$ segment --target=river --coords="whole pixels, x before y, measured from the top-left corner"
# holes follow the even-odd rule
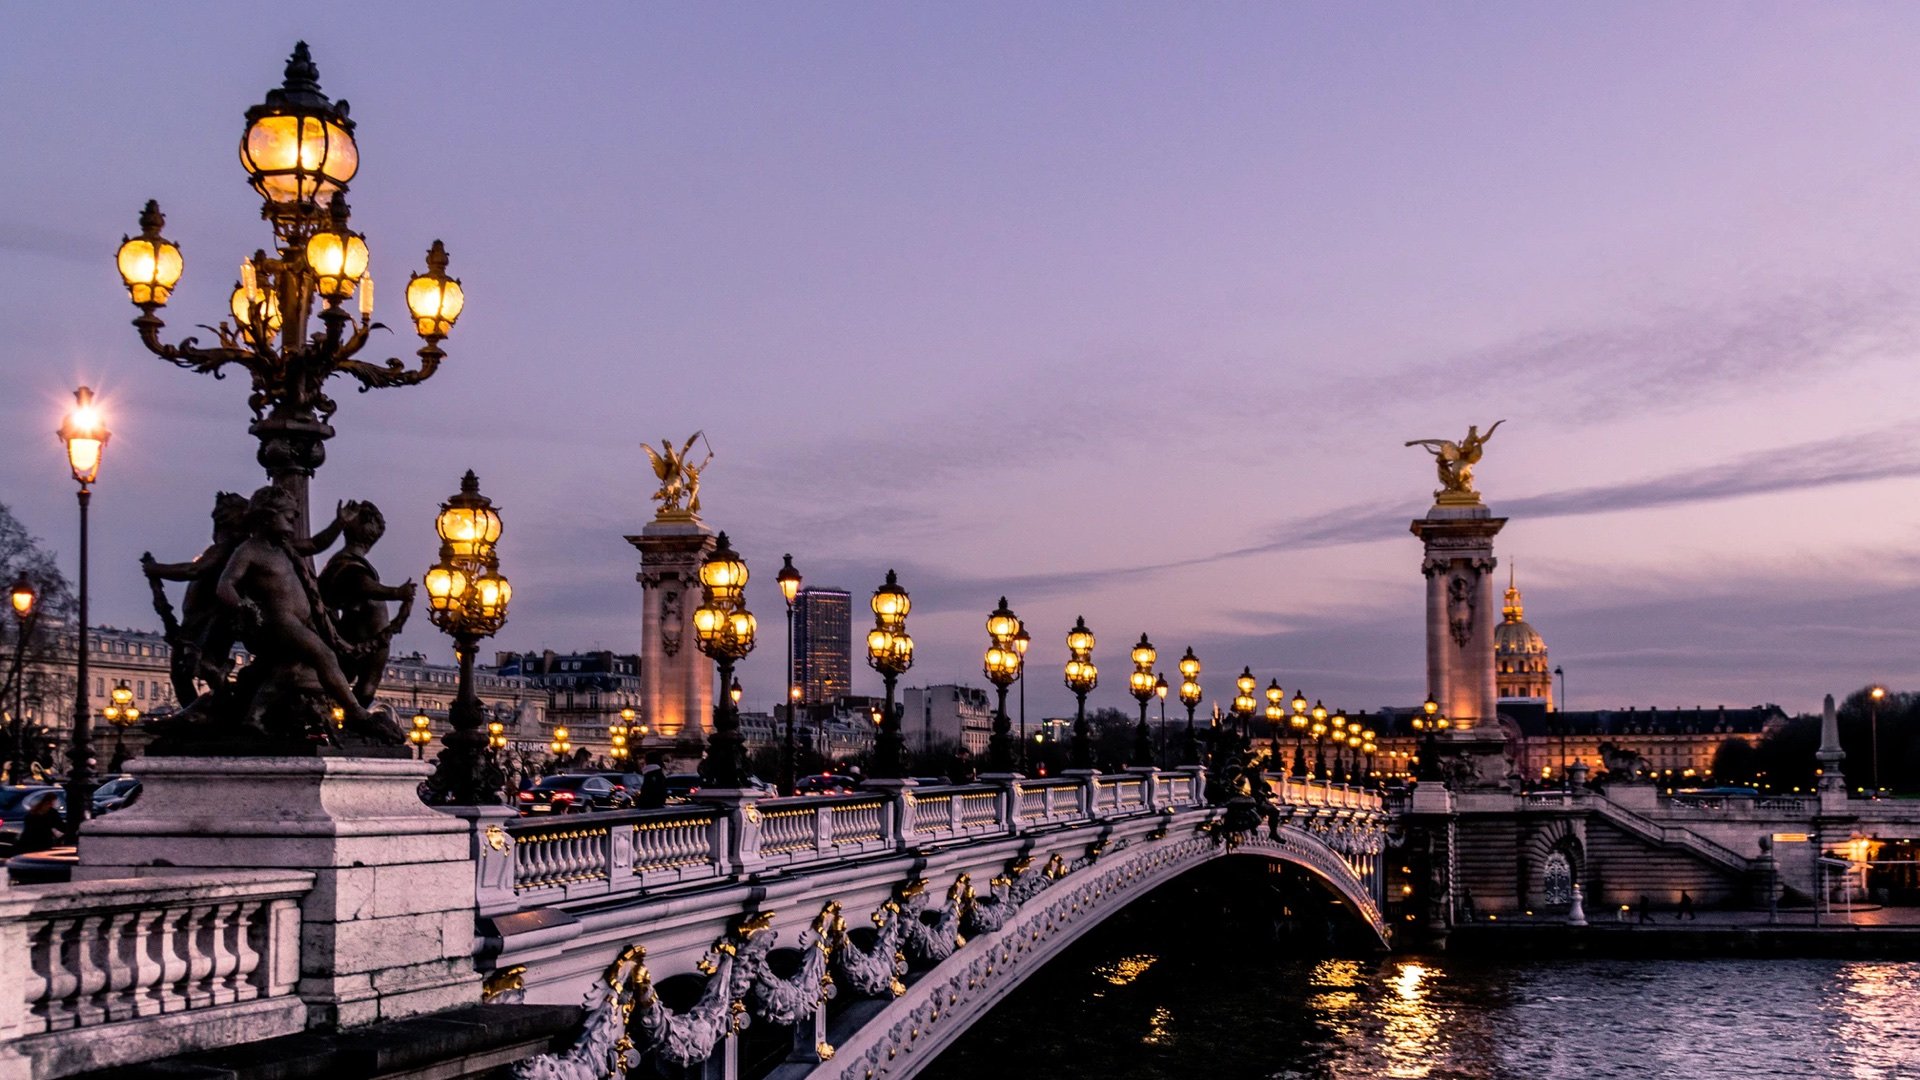
[[[951,1046],[921,1076],[927,1080],[979,1080],[983,1077],[1206,1080],[1356,1078],[1586,1080],[1605,1078],[1920,1078],[1920,963],[1800,959],[1471,959],[1448,956],[1313,957],[1282,941],[1255,942],[1213,911],[1198,919],[1190,905],[1177,920],[1125,913],[1063,953]]]

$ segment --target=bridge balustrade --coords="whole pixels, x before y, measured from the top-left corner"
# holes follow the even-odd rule
[[[297,1032],[305,1026],[306,1006],[294,993],[300,972],[301,901],[312,888],[313,875],[304,871],[230,871],[157,877],[101,880],[0,890],[0,963],[24,1012],[0,1008],[0,1044],[17,1035],[19,1051],[37,1062],[34,1075],[57,1075],[130,1063],[182,1048],[222,1046],[242,1039]]]
[[[1003,784],[912,787],[897,791],[835,796],[750,800],[736,807],[697,803],[656,810],[586,814],[547,819],[516,818],[504,827],[512,842],[494,850],[511,865],[511,891],[520,903],[566,901],[713,881],[744,870],[830,863],[858,855],[1085,823],[1096,820],[1202,805],[1204,779],[1199,772],[1182,770],[1012,780]],[[1313,807],[1380,810],[1379,795],[1326,782],[1274,777],[1270,781],[1281,803]]]

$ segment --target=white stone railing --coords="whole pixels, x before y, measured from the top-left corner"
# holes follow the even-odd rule
[[[692,804],[659,810],[580,814],[556,819],[513,819],[481,845],[481,910],[492,912],[714,880],[774,868],[797,869],[872,854],[1064,827],[1204,805],[1205,774],[1197,769],[1074,775],[970,785],[906,786],[842,796],[746,799],[734,804]],[[1323,813],[1384,810],[1379,794],[1319,781],[1273,777],[1269,781],[1280,804],[1311,808]]]
[[[15,1051],[33,1061],[32,1076],[55,1076],[121,1066],[169,1054],[289,1034],[305,1028],[306,1005],[293,993],[300,977],[301,901],[313,886],[308,872],[235,870],[0,889],[0,966],[14,999],[0,1007],[0,1046],[15,1037]]]

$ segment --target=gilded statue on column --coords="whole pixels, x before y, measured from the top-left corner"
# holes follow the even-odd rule
[[[1472,482],[1473,467],[1481,460],[1484,446],[1504,420],[1497,421],[1484,433],[1479,432],[1477,425],[1472,425],[1464,438],[1458,442],[1445,439],[1422,439],[1408,441],[1405,446],[1423,446],[1434,456],[1440,487],[1434,494],[1438,505],[1480,505],[1480,496]]]
[[[650,498],[661,504],[656,518],[660,520],[697,520],[700,509],[699,490],[701,475],[713,458],[713,452],[702,431],[697,431],[676,449],[672,439],[663,439],[657,451],[651,444],[642,444],[649,456],[654,473],[662,485]],[[697,443],[707,443],[706,456],[696,464],[690,454]]]

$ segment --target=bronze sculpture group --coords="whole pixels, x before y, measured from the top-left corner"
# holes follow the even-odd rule
[[[372,708],[392,640],[410,615],[416,584],[384,585],[367,556],[385,531],[384,517],[371,502],[342,502],[333,521],[304,540],[297,533],[298,501],[282,488],[268,484],[248,498],[225,492],[216,495],[211,544],[192,561],[162,564],[146,553],[141,558],[172,653],[171,679],[182,711],[155,729],[160,738],[194,744],[404,746],[406,737],[387,710]],[[308,561],[343,536],[346,541],[316,576]],[[167,580],[187,584],[177,617],[162,587]],[[244,646],[246,663],[235,663],[234,645]],[[400,601],[399,614],[389,618],[388,602]]]

